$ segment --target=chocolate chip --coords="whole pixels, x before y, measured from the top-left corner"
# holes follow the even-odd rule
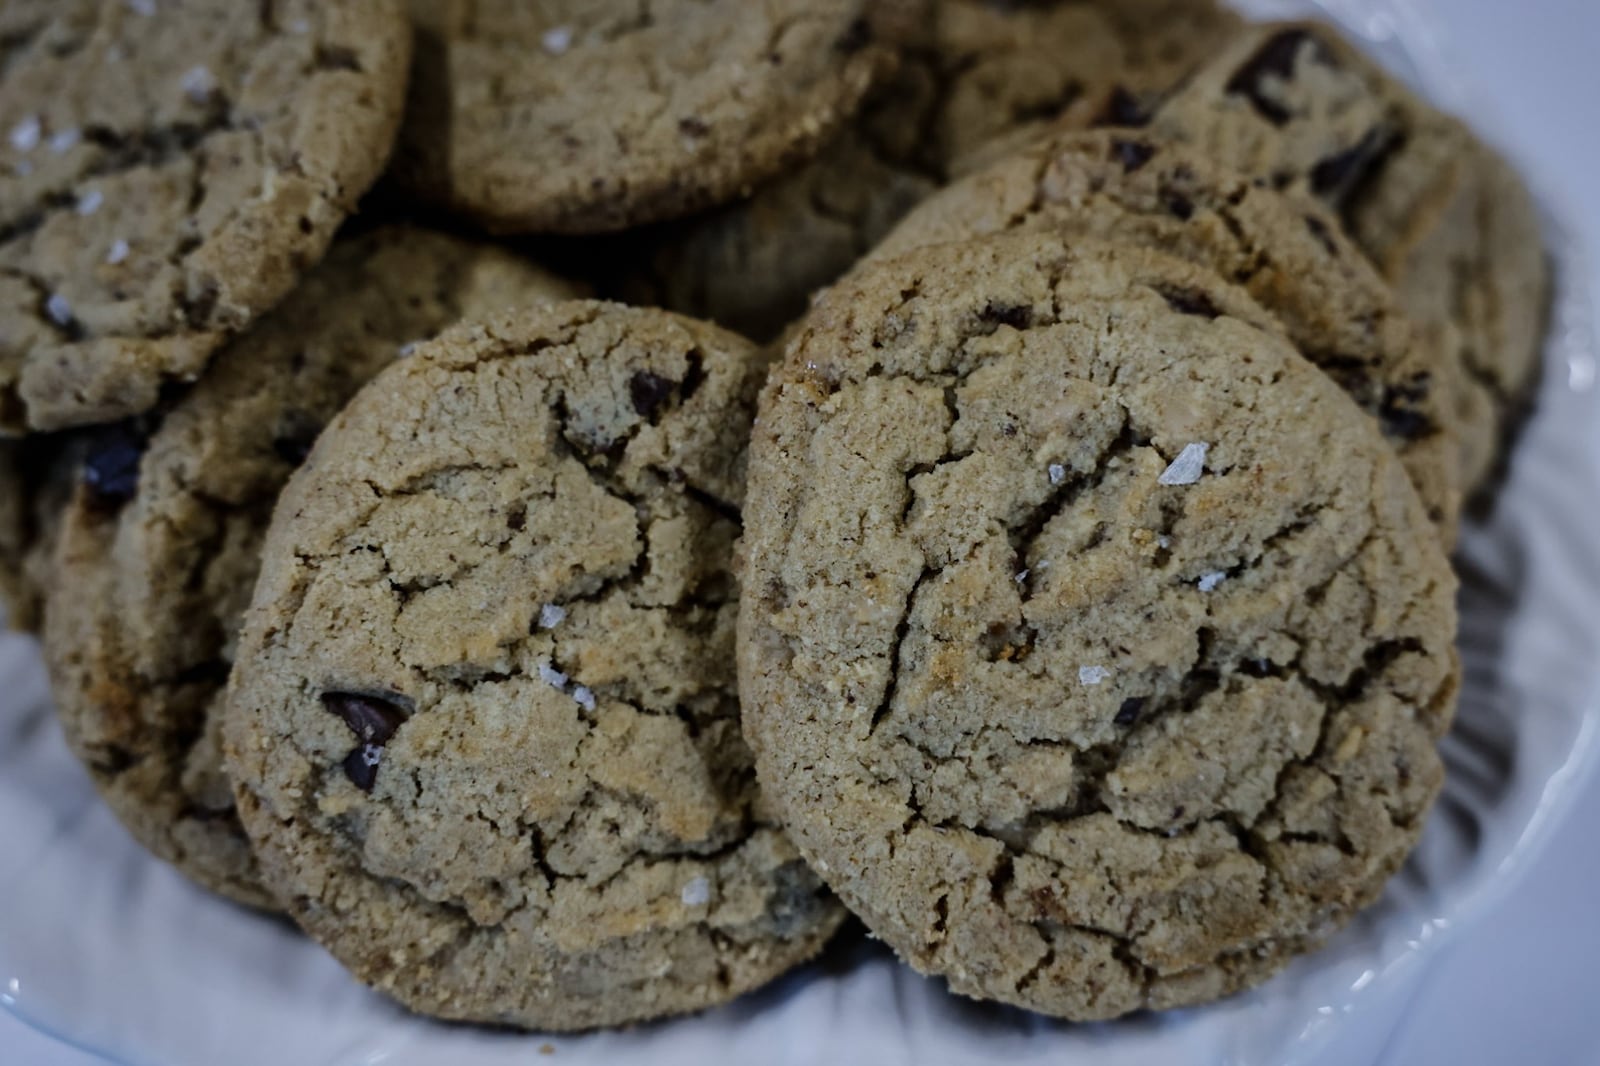
[[[1142,102],[1128,89],[1119,85],[1114,88],[1109,96],[1104,110],[1096,124],[1126,127],[1139,127],[1149,123],[1150,115]]]
[[[87,761],[90,769],[96,774],[109,777],[119,775],[137,764],[140,760],[126,749],[114,744],[109,744],[102,747],[93,748],[89,753]]]
[[[848,26],[835,45],[838,51],[847,55],[861,51],[873,42],[874,38],[872,27],[865,18],[857,18]]]
[[[291,410],[283,414],[272,442],[273,451],[287,463],[297,467],[303,463],[320,433],[319,421],[303,411]]]
[[[1174,190],[1163,190],[1162,197],[1163,204],[1173,215],[1181,220],[1187,221],[1193,216],[1194,210],[1193,202],[1185,195]]]
[[[1114,719],[1114,724],[1125,727],[1131,726],[1137,722],[1147,702],[1146,697],[1133,697],[1124,700]]]
[[[1409,406],[1410,400],[1395,389],[1387,389],[1379,408],[1379,420],[1385,436],[1407,440],[1415,440],[1430,434],[1434,428],[1433,419]]]
[[[340,764],[348,779],[364,792],[371,792],[375,785],[376,778],[382,755],[382,747],[377,745],[362,745],[347,754]]]
[[[342,71],[361,72],[362,68],[355,50],[345,46],[324,44],[317,47],[315,55],[315,63],[318,69],[325,71]]]
[[[1173,309],[1183,314],[1199,316],[1215,319],[1222,314],[1206,294],[1199,291],[1168,286],[1157,290]]]
[[[1111,143],[1112,151],[1127,173],[1135,172],[1148,163],[1155,153],[1155,147],[1148,143],[1115,138]]]
[[[1309,230],[1331,256],[1338,257],[1339,249],[1331,229],[1322,219],[1314,215],[1305,215],[1305,221]]]
[[[1407,440],[1415,440],[1434,432],[1435,425],[1431,417],[1416,408],[1428,398],[1431,391],[1431,377],[1426,373],[1419,373],[1403,384],[1391,384],[1385,388],[1378,405],[1378,417],[1385,436]]]
[[[370,792],[374,785],[383,748],[409,716],[408,711],[396,702],[374,696],[350,693],[328,692],[321,697],[325,709],[341,718],[361,743],[344,758],[342,765],[347,776],[358,788]]]
[[[679,382],[661,376],[649,371],[638,371],[631,377],[629,384],[630,397],[635,411],[644,418],[651,418],[670,397],[674,389],[678,388]]]
[[[1028,328],[1033,322],[1032,310],[1029,306],[1002,304],[990,301],[978,315],[982,321],[1006,325],[1019,330]]]
[[[1341,203],[1376,169],[1376,165],[1385,157],[1395,144],[1395,138],[1376,128],[1370,130],[1352,147],[1323,159],[1313,167],[1310,176],[1312,190],[1316,195],[1335,203]]]
[[[1236,72],[1226,85],[1226,92],[1245,94],[1260,114],[1276,125],[1283,125],[1290,118],[1289,111],[1279,102],[1266,95],[1266,81],[1269,75],[1287,79],[1293,75],[1295,62],[1303,46],[1309,43],[1315,48],[1317,57],[1325,60],[1328,55],[1323,45],[1305,29],[1290,29],[1273,36]]]
[[[117,508],[137,494],[141,459],[148,442],[149,430],[141,421],[126,421],[99,430],[88,447],[82,470],[82,481],[93,501],[102,507]]]

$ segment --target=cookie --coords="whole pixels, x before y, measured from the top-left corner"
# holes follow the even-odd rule
[[[336,228],[382,170],[400,119],[410,35],[397,0],[285,0],[245,12],[232,0],[17,0],[0,11],[0,237],[0,431],[11,433],[114,420],[153,408],[164,385],[195,379],[219,345],[281,299],[307,267],[321,258]]]
[[[1441,347],[1454,347],[1463,485],[1471,492],[1487,482],[1509,425],[1531,394],[1546,322],[1551,283],[1536,207],[1513,169],[1460,122],[1425,104],[1329,28],[1313,24],[1275,24],[1242,35],[1157,112],[1152,124],[1157,132],[1190,140],[1218,159],[1281,187],[1301,188],[1321,197],[1339,212],[1353,237],[1397,288],[1404,306]]]
[[[750,419],[763,365],[749,341],[689,319],[611,304],[575,302],[452,330],[380,376],[336,419],[286,491],[271,528],[231,687],[224,739],[243,821],[293,917],[358,976],[419,1013],[561,1031],[618,1024],[710,1007],[766,982],[816,952],[843,916],[766,810],[739,727],[733,658],[737,591],[731,572]]]
[[[1165,92],[1237,29],[1237,17],[1209,0],[1067,0],[1025,5],[972,0],[935,0],[930,21],[907,48],[896,76],[869,97],[858,116],[809,164],[760,188],[746,200],[630,238],[625,249],[606,258],[607,265],[641,263],[619,293],[631,301],[654,303],[715,321],[760,340],[769,340],[802,314],[811,293],[837,279],[921,199],[978,160],[1035,137],[1066,110],[1098,115],[1114,88],[1129,100]]]
[[[418,341],[427,339],[459,318],[572,295],[570,287],[497,249],[398,226],[341,242],[285,303],[222,352],[203,380],[161,415],[97,433],[60,534],[57,559],[73,578],[53,591],[44,645],[66,738],[109,805],[141,843],[203,885],[244,903],[272,905],[232,806],[218,741],[223,694],[242,615],[256,577],[260,547],[277,495],[324,425],[361,385]]]
[[[50,569],[60,516],[70,495],[76,474],[76,461],[83,442],[75,434],[48,434],[17,440],[0,440],[0,602],[5,608],[5,624],[13,630],[36,633],[41,625],[46,598],[55,583]]]
[[[1279,192],[1213,164],[1200,154],[1133,129],[1069,134],[1046,140],[940,192],[919,206],[870,255],[873,260],[892,258],[915,248],[1012,230],[1041,230],[1143,246],[1189,260],[1243,286],[1257,302],[1277,317],[1300,352],[1330,375],[1374,420],[1399,455],[1447,546],[1453,543],[1460,508],[1459,447],[1454,429],[1452,353],[1414,329],[1385,281],[1342,232],[1338,220],[1310,198]]]
[[[1209,1000],[1261,981],[1371,902],[1414,844],[1443,774],[1435,743],[1449,723],[1459,671],[1453,652],[1455,580],[1414,490],[1384,439],[1334,383],[1301,358],[1245,293],[1190,265],[1133,249],[1026,232],[930,248],[873,266],[822,296],[766,386],[751,451],[738,648],[745,723],[761,780],[804,855],[866,924],[918,970],[945,976],[954,990],[1083,1021]]]
[[[398,164],[399,181],[416,195],[501,232],[597,233],[682,215],[732,198],[811,154],[855,109],[870,86],[892,63],[895,43],[922,0],[660,0],[644,6],[631,0],[476,0],[411,0],[418,29],[418,53]]]

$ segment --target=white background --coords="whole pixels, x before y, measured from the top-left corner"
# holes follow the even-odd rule
[[[1521,886],[1478,926],[1440,954],[1375,1061],[1383,1066],[1600,1066],[1600,980],[1594,969],[1600,947],[1600,779],[1589,783],[1568,821],[1558,831]],[[1600,257],[1600,0],[1413,0],[1434,14],[1444,50],[1459,63],[1491,112],[1480,120],[1583,230],[1587,246]],[[67,1049],[31,1032],[0,1009],[0,1066],[98,1066],[100,1059]],[[1600,307],[1600,275],[1592,279],[1596,305]],[[1336,1066],[1358,1066],[1343,1058]]]

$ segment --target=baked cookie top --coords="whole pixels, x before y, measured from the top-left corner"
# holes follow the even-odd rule
[[[763,365],[748,340],[668,313],[577,301],[451,330],[381,375],[337,418],[285,492],[270,532],[230,691],[225,742],[244,822],[289,911],[359,977],[425,1014],[556,1030],[618,1024],[708,1007],[761,984],[816,952],[843,916],[766,810],[740,730],[733,658],[736,588],[731,572],[750,419]]]
[[[1434,741],[1450,722],[1455,688],[1453,577],[1415,493],[1386,443],[1333,382],[1299,357],[1243,292],[1187,264],[1124,248],[1023,233],[930,248],[873,266],[829,291],[799,329],[764,391],[750,459],[739,655],[745,722],[762,781],[803,853],[872,930],[919,970],[945,975],[955,990],[1081,1020],[1200,1001],[1258,982],[1373,900],[1414,843],[1442,775]]]
[[[871,84],[893,61],[896,42],[917,16],[923,0],[546,0],[411,0],[419,31],[418,54],[398,169],[402,184],[424,197],[502,232],[597,232],[673,217],[730,199],[809,155],[852,114]]]
[[[1395,285],[1408,312],[1457,363],[1455,408],[1460,425],[1462,482],[1470,492],[1489,478],[1507,423],[1528,397],[1538,366],[1551,284],[1536,206],[1512,167],[1461,123],[1425,103],[1326,25],[1266,24],[1241,35],[1154,114],[1154,131],[1190,141],[1216,159],[1281,187],[1300,188],[1322,198],[1340,213],[1354,239]]]
[[[58,560],[73,576],[53,589],[44,646],[67,739],[111,807],[141,843],[205,886],[247,903],[269,907],[273,892],[263,884],[236,816],[218,742],[223,694],[242,614],[255,581],[261,544],[278,494],[323,427],[363,383],[406,351],[462,318],[574,295],[573,288],[500,250],[409,227],[392,227],[340,242],[285,303],[222,352],[201,382],[161,414],[95,434],[59,537]]]
[[[838,279],[909,210],[951,177],[1038,135],[1065,113],[1081,114],[1083,122],[1102,112],[1113,95],[1141,101],[1166,91],[1228,39],[1240,23],[1236,15],[1209,0],[1060,0],[1022,5],[976,0],[934,0],[928,21],[911,37],[895,76],[872,92],[858,114],[807,164],[759,188],[747,199],[640,234],[627,235],[631,247],[605,259],[609,265],[636,263],[620,295],[710,319],[760,340],[770,340],[801,315],[812,292]]]
[[[1447,545],[1453,544],[1460,504],[1459,467],[1454,405],[1456,364],[1411,325],[1386,281],[1343,233],[1338,219],[1311,198],[1277,191],[1212,163],[1201,154],[1138,130],[1110,130],[1063,135],[1045,140],[941,191],[920,205],[869,255],[871,260],[893,258],[915,248],[1013,230],[1038,230],[1136,245],[1184,258],[1238,284],[1278,319],[1299,351],[1335,380],[1371,416],[1398,453]]]
[[[335,230],[384,167],[403,101],[410,37],[398,0],[286,0],[245,10],[233,0],[16,0],[0,9],[0,129],[7,133],[0,145],[0,432],[111,421],[153,408],[164,385],[196,378],[216,348],[283,297],[307,268],[321,258]]]

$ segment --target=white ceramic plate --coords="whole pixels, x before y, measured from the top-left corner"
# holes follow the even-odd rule
[[[213,899],[143,854],[102,807],[60,742],[35,645],[15,635],[0,640],[0,1004],[41,1029],[126,1066],[425,1066],[488,1066],[535,1061],[546,1043],[568,1064],[745,1062],[915,1064],[1093,1061],[1097,1066],[1156,1062],[1303,1063],[1347,1029],[1377,1024],[1428,956],[1507,891],[1600,756],[1600,559],[1590,545],[1600,517],[1600,417],[1595,339],[1587,301],[1588,265],[1552,222],[1561,288],[1538,412],[1526,429],[1496,515],[1463,536],[1462,652],[1468,677],[1457,727],[1445,746],[1450,780],[1419,851],[1380,904],[1329,945],[1260,990],[1208,1008],[1094,1026],[1072,1026],[956,999],[859,937],[841,942],[822,962],[726,1009],[624,1032],[553,1038],[439,1025],[412,1018],[356,985],[329,958],[286,926]],[[1403,0],[1322,0],[1321,6],[1447,107],[1467,109],[1471,99],[1433,49],[1429,25]],[[1255,13],[1281,15],[1315,10],[1309,0],[1251,0]]]

